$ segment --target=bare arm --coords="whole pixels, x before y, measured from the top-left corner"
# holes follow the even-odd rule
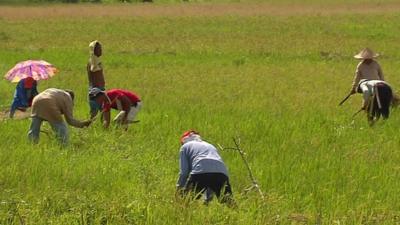
[[[88,62],[87,67],[87,72],[89,84],[91,87],[93,83],[91,72],[90,69],[90,65]]]
[[[106,111],[104,111],[101,116],[103,124],[104,129],[105,128],[108,128],[110,124],[110,110]]]
[[[68,124],[75,127],[82,128],[86,126],[89,126],[91,122],[91,120],[82,121],[76,120],[73,116],[73,103],[71,99],[69,98],[65,100],[64,103],[62,111],[66,120]]]
[[[121,96],[119,100],[121,101],[122,106],[122,110],[125,111],[122,121],[122,124],[126,124],[127,122],[127,117],[131,109],[132,103],[129,98],[125,96]]]

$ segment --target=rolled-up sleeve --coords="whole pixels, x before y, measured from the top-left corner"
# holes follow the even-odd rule
[[[179,187],[183,188],[185,185],[190,172],[190,164],[188,155],[186,153],[185,148],[182,147],[180,151],[180,169],[179,176],[177,184],[177,187]]]
[[[357,87],[361,77],[361,70],[360,72],[359,67],[357,67],[357,70],[356,68],[354,79],[353,77],[352,90],[354,90],[355,92],[357,91]]]

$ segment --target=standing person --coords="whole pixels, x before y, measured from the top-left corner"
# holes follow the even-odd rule
[[[90,125],[91,120],[81,121],[74,119],[73,114],[73,109],[74,93],[70,90],[64,90],[53,88],[49,88],[37,95],[34,99],[32,105],[32,115],[31,113],[32,121],[29,130],[28,135],[29,139],[35,143],[37,143],[39,139],[40,129],[43,121],[49,122],[52,128],[56,133],[57,137],[62,144],[65,145],[68,143],[68,130],[66,125],[63,120],[62,115],[64,115],[66,122],[70,125],[75,127],[82,128]]]
[[[375,53],[371,50],[372,49],[366,48],[361,51],[361,52],[354,56],[354,58],[361,60],[361,61],[357,66],[350,93],[353,94],[357,92],[357,87],[360,81],[360,80],[364,79],[373,80],[380,80],[384,81],[384,76],[381,67],[378,62],[374,59],[380,55]]]
[[[21,79],[18,83],[16,87],[12,104],[10,109],[9,118],[13,118],[16,111],[17,110],[26,111],[26,109],[30,107],[32,105],[32,101],[34,97],[38,94],[37,87],[37,81],[36,81],[31,77],[26,77],[28,78]]]
[[[133,122],[142,105],[140,97],[136,94],[130,91],[119,89],[112,89],[107,91],[103,91],[97,88],[93,88],[89,94],[90,104],[92,109],[94,109],[91,114],[92,119],[96,116],[98,111],[102,109],[102,114],[101,116],[103,123],[104,128],[108,128],[110,123],[110,112],[111,108],[115,109],[120,111],[114,119],[117,124],[122,125],[127,129],[127,125]]]
[[[363,94],[363,100],[362,109],[366,110],[369,114],[368,118],[371,122],[374,118],[378,118],[382,115],[385,120],[389,117],[390,109],[389,111],[390,106],[393,96],[392,90],[390,86],[387,82],[380,80],[371,80],[363,79],[359,82],[357,90],[358,92]]]
[[[103,72],[103,68],[101,60],[102,52],[102,46],[99,41],[95,40],[90,43],[89,46],[90,55],[88,64],[87,65],[87,70],[89,85],[89,91],[93,88],[97,88],[103,91],[105,91],[105,81]],[[95,110],[91,108],[91,113]]]
[[[180,168],[179,177],[177,183],[177,191],[186,194],[192,191],[196,194],[201,194],[206,192],[205,201],[207,204],[212,198],[212,193],[215,193],[221,202],[232,203],[232,190],[229,181],[228,172],[222,159],[214,146],[202,140],[199,133],[193,130],[185,131],[180,140],[181,145],[180,152]]]

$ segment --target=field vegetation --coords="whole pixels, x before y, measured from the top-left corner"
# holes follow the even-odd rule
[[[400,87],[400,47],[399,36],[400,4],[395,1],[309,1],[299,3],[294,1],[235,3],[177,3],[109,5],[0,6],[0,73],[4,74],[17,62],[28,59],[44,59],[56,65],[60,72],[50,80],[40,82],[39,91],[51,87],[72,89],[76,92],[75,117],[88,118],[86,63],[88,59],[90,41],[97,39],[103,43],[103,59],[107,88],[125,88],[138,93],[142,97],[143,107],[138,116],[140,123],[133,124],[127,132],[113,128],[104,131],[98,121],[86,129],[70,128],[70,146],[61,149],[49,134],[42,133],[39,145],[29,145],[26,134],[30,123],[29,119],[0,121],[0,224],[374,224],[400,224],[400,166],[399,111],[394,109],[389,120],[370,127],[362,113],[353,119],[351,115],[361,107],[361,95],[355,95],[341,107],[336,106],[350,89],[357,61],[351,57],[367,46],[381,54],[379,61],[388,80],[397,91]],[[261,199],[256,191],[244,192],[251,184],[240,155],[233,151],[220,151],[229,170],[237,208],[230,208],[215,202],[205,207],[201,201],[185,202],[174,198],[178,168],[179,135],[189,128],[198,129],[208,142],[227,147],[233,147],[232,137],[239,138],[251,168],[267,198]],[[0,83],[0,105],[3,110],[10,104],[15,86],[3,79]],[[51,130],[46,124],[43,130]]]

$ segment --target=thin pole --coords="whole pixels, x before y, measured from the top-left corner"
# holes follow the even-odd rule
[[[246,159],[244,155],[245,155],[244,151],[240,148],[239,143],[241,141],[237,141],[234,137],[233,140],[235,144],[236,147],[234,148],[224,148],[220,145],[218,143],[219,148],[222,150],[228,149],[230,150],[234,150],[238,151],[248,171],[248,173],[253,184],[252,185],[250,188],[245,189],[246,192],[251,190],[255,188],[259,191],[258,192],[263,200],[265,198],[263,193],[254,176]]]

